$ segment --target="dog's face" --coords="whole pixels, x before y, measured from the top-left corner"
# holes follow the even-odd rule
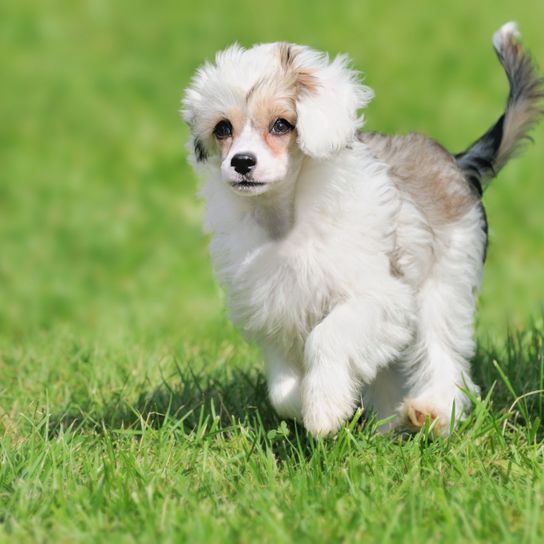
[[[256,46],[247,51],[236,45],[216,55],[215,64],[206,64],[198,70],[183,100],[183,117],[191,129],[193,157],[196,163],[205,163],[220,170],[222,179],[240,194],[257,195],[294,178],[304,155],[323,160],[350,143],[362,122],[357,113],[372,97],[372,91],[357,81],[356,73],[349,69],[346,57],[336,57],[332,62],[324,55],[305,47],[280,43]]]
[[[244,194],[258,194],[264,192],[274,184],[286,179],[297,166],[301,155],[296,144],[295,129],[297,118],[292,89],[288,88],[285,81],[272,79],[258,81],[245,93],[243,100],[234,100],[224,108],[218,108],[206,129],[208,133],[211,128],[211,134],[201,141],[207,152],[219,158],[222,177],[234,190]]]

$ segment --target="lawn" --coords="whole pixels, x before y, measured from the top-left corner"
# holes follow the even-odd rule
[[[477,321],[478,352],[472,365],[483,394],[472,415],[448,440],[429,441],[427,429],[412,438],[376,435],[375,422],[359,414],[334,440],[314,441],[300,428],[276,418],[267,402],[259,351],[245,343],[228,322],[221,294],[214,281],[200,224],[201,204],[195,196],[199,183],[186,163],[187,131],[178,116],[180,96],[196,66],[229,43],[288,40],[336,53],[348,51],[377,95],[367,112],[367,128],[389,132],[421,131],[435,137],[449,149],[458,152],[487,129],[502,112],[508,83],[489,45],[492,32],[507,20],[518,20],[526,43],[544,66],[544,2],[459,1],[447,7],[438,2],[286,1],[117,1],[5,0],[0,6],[0,542],[14,542],[428,542],[540,542],[544,540],[544,312],[544,204],[542,196],[543,125],[521,158],[508,165],[485,195],[491,230],[491,243]]]

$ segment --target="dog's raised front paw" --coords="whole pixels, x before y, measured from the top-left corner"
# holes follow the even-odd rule
[[[337,403],[328,402],[322,397],[312,401],[306,394],[303,398],[303,422],[306,430],[315,437],[327,437],[336,434],[345,422],[350,418],[353,413],[354,409],[351,402]]]

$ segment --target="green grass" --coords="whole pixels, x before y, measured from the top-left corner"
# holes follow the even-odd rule
[[[435,542],[474,541],[541,542],[544,538],[544,394],[544,271],[544,206],[541,199],[544,128],[534,131],[535,144],[505,169],[485,196],[491,227],[491,244],[478,317],[479,349],[473,365],[483,396],[473,414],[448,440],[428,441],[428,429],[410,439],[375,434],[375,422],[357,418],[333,440],[315,442],[301,429],[279,420],[268,405],[258,350],[245,344],[227,321],[221,294],[214,282],[200,225],[201,205],[194,196],[198,184],[185,162],[186,130],[178,119],[179,97],[198,63],[229,43],[284,40],[306,43],[331,52],[348,51],[378,96],[367,112],[368,128],[392,132],[421,131],[437,138],[451,150],[461,150],[500,115],[508,87],[490,46],[490,34],[506,20],[516,19],[535,57],[544,63],[543,3],[460,0],[450,7],[428,0],[416,3],[282,0],[266,4],[254,1],[160,2],[94,0],[88,2],[8,0],[0,5],[0,542],[303,541]]]

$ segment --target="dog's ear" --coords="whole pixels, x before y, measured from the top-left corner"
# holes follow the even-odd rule
[[[187,146],[189,162],[194,166],[198,163],[206,161],[208,154],[202,140],[195,132],[196,104],[198,104],[199,95],[190,87],[186,90],[182,100],[182,105],[181,114],[183,120],[189,128],[191,136]]]
[[[189,154],[189,160],[193,166],[206,161],[208,157],[208,151],[205,144],[205,139],[203,134],[201,134],[206,123],[206,119],[203,119],[203,115],[201,111],[202,95],[199,90],[194,88],[199,81],[194,77],[193,85],[186,90],[182,102],[182,111],[181,109],[182,118],[190,129],[191,137],[187,147]]]
[[[292,66],[296,73],[297,89],[297,98],[296,102],[298,143],[304,153],[315,158],[325,158],[349,144],[354,138],[357,131],[363,124],[363,119],[357,111],[368,104],[373,97],[373,92],[369,87],[362,85],[358,78],[358,73],[349,68],[349,59],[344,55],[337,56],[331,63],[326,55],[319,54],[309,49],[304,48],[295,55],[291,52]]]

